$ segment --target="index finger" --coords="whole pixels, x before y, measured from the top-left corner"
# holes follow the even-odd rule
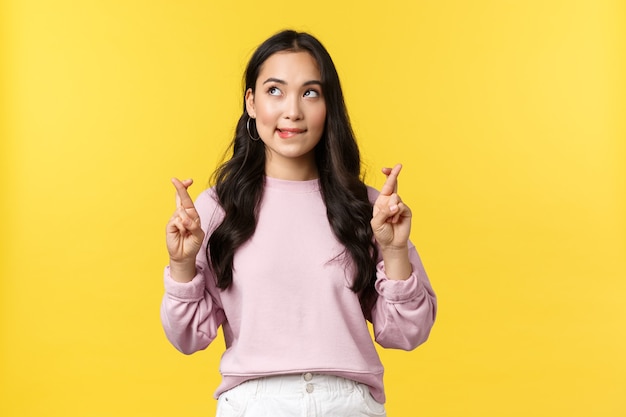
[[[383,173],[388,176],[380,192],[383,195],[390,195],[393,193],[397,193],[398,186],[397,181],[398,176],[402,168],[402,164],[397,164],[391,169],[383,169]]]
[[[182,182],[176,178],[172,178],[172,182],[176,189],[177,195],[176,193],[177,206],[187,209],[194,208],[193,201],[186,188],[192,184],[192,180],[185,181],[186,185]]]

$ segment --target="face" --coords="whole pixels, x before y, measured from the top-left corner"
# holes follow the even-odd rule
[[[293,176],[316,177],[317,173],[314,157],[314,149],[320,140],[324,129],[326,114],[326,108],[321,83],[321,76],[315,59],[308,52],[280,52],[272,55],[264,62],[256,82],[254,93],[250,88],[246,93],[246,108],[249,116],[256,119],[256,126],[258,133],[266,148],[266,175],[286,179]]]

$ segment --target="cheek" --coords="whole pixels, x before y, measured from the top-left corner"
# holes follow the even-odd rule
[[[256,108],[257,116],[257,122],[261,122],[263,124],[270,124],[275,122],[277,117],[279,113],[276,108],[269,103],[265,102],[257,104]]]
[[[325,125],[326,115],[326,111],[325,107],[321,109],[314,114],[312,118],[312,122],[318,130],[323,130]]]

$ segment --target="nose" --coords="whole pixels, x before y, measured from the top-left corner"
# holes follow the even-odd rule
[[[284,118],[291,120],[298,120],[302,119],[303,115],[300,98],[299,96],[294,94],[287,98],[285,101]]]

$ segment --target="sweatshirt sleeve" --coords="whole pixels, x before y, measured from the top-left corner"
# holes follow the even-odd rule
[[[427,340],[435,320],[437,305],[436,297],[427,276],[415,247],[409,241],[409,258],[414,271],[407,280],[391,280],[386,277],[383,260],[377,264],[377,279],[375,286],[378,296],[372,311],[372,320],[374,328],[374,333],[377,343],[386,348],[394,348],[408,350],[412,350]]]
[[[186,354],[190,354],[206,348],[217,336],[219,327],[225,320],[225,314],[222,308],[218,290],[215,285],[215,280],[205,258],[206,246],[209,234],[207,231],[215,228],[216,203],[208,191],[197,198],[195,205],[201,218],[202,226],[206,235],[196,261],[196,275],[189,283],[181,283],[172,279],[169,272],[169,266],[164,269],[164,282],[165,292],[161,305],[161,320],[163,328],[168,339],[178,350]]]

